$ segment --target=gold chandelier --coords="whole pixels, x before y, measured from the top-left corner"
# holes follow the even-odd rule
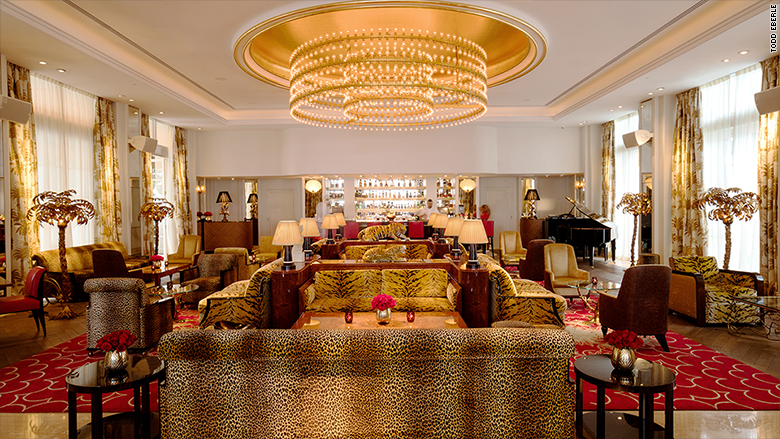
[[[395,29],[371,30],[335,33],[319,37],[300,45],[291,55],[290,108],[292,117],[300,122],[317,126],[340,128],[410,130],[450,126],[475,120],[484,114],[487,107],[487,94],[486,53],[478,44],[461,37],[435,32],[411,31]]]

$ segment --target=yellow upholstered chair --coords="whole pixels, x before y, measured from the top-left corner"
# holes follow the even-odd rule
[[[247,249],[242,247],[223,247],[214,249],[214,253],[226,253],[238,255],[238,273],[237,281],[247,280],[251,278],[255,271],[259,269],[261,265],[259,260],[252,260]]]
[[[584,280],[590,280],[590,274],[586,271],[579,269],[577,263],[574,248],[570,245],[557,243],[544,245],[545,275],[545,286],[547,290],[552,291],[561,296],[571,296],[576,293],[576,289],[568,287],[567,283],[571,281]]]
[[[183,235],[180,239],[177,252],[168,255],[168,262],[174,264],[187,264],[194,265],[196,256],[201,252],[201,239],[199,235]]]
[[[523,247],[520,233],[515,231],[504,231],[500,233],[499,242],[500,262],[502,266],[511,265],[517,265],[526,258],[527,250]]]
[[[261,266],[265,264],[281,257],[281,253],[283,249],[282,246],[272,244],[273,240],[273,236],[259,236],[258,246],[253,249],[255,254],[260,261]]]

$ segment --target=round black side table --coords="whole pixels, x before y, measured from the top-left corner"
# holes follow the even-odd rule
[[[159,435],[159,417],[151,415],[150,406],[150,383],[165,378],[165,364],[155,356],[131,355],[124,372],[107,374],[103,365],[103,360],[84,365],[70,372],[66,377],[66,386],[68,393],[68,409],[69,435],[71,439],[88,437],[97,438],[110,437],[152,438]],[[103,419],[102,394],[131,389],[134,389],[134,412],[119,414]],[[86,393],[91,395],[91,424],[77,430],[77,393]]]
[[[669,439],[673,438],[673,392],[676,376],[671,370],[660,364],[641,359],[637,359],[634,370],[627,372],[619,372],[614,369],[608,355],[592,355],[577,359],[574,364],[576,381],[576,432],[578,437],[597,438],[664,438]],[[605,389],[609,389],[639,394],[639,417],[610,411],[608,419],[605,409]],[[583,417],[583,380],[597,386],[597,408],[594,419],[592,412]],[[665,393],[665,428],[654,423],[653,399],[654,395],[661,392]]]

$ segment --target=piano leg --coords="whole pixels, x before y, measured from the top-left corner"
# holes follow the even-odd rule
[[[613,263],[615,263],[616,244],[616,240],[612,240],[611,242],[611,246],[612,258]]]
[[[586,246],[587,257],[589,258],[589,261],[591,268],[594,268],[594,259],[595,247],[593,246]]]

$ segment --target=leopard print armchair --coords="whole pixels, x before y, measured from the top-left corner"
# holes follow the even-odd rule
[[[198,289],[192,292],[181,294],[180,297],[181,303],[196,303],[211,294],[222,289],[238,280],[239,258],[238,254],[225,253],[219,254],[215,253],[213,254],[202,254],[198,257],[196,266],[182,271],[180,275],[182,285],[198,285]]]
[[[173,300],[164,300],[152,303],[146,293],[146,284],[139,278],[95,278],[86,280],[84,288],[90,299],[86,310],[87,348],[90,352],[99,350],[96,345],[97,341],[106,334],[119,330],[128,330],[137,337],[137,341],[129,349],[133,350],[145,350],[156,345],[162,335],[173,330]]]
[[[574,354],[574,341],[569,333],[555,329],[476,328],[472,329],[296,330],[180,331],[164,335],[157,355],[166,362],[166,377],[160,388],[161,438],[351,438],[366,437],[441,438],[509,438],[550,439],[574,437],[574,390],[569,378],[569,363]]]

